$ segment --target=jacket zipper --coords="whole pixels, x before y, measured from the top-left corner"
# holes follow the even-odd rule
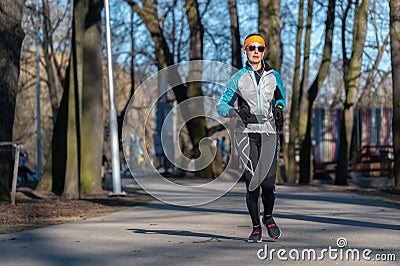
[[[253,82],[255,86],[257,91],[257,95],[259,107],[259,114],[262,115],[262,107],[261,94],[260,96],[262,85],[262,78],[261,76],[258,85],[257,82],[254,71],[252,71],[252,74]],[[263,124],[261,123],[260,122],[259,127],[260,133],[262,133],[263,128]]]

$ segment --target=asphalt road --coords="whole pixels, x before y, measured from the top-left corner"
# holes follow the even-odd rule
[[[244,194],[245,188],[243,183],[238,183],[228,194],[210,203],[195,207],[180,207],[155,201],[105,216],[17,233],[0,235],[0,265],[276,265],[300,264],[333,265],[397,265],[400,260],[400,210],[398,206],[354,194],[323,191],[300,186],[278,186],[275,208],[275,219],[283,231],[279,240],[271,240],[264,234],[262,243],[246,243],[247,238],[251,232],[250,219],[246,210]]]

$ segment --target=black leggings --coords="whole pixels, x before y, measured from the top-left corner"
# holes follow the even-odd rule
[[[260,214],[259,201],[260,187],[262,190],[262,194],[261,196],[263,204],[264,210],[264,216],[268,215],[272,215],[275,199],[275,185],[276,179],[277,161],[277,157],[279,149],[279,141],[277,140],[276,150],[271,152],[276,152],[270,169],[260,186],[258,186],[254,191],[249,191],[249,185],[253,175],[249,170],[245,170],[244,175],[246,183],[246,201],[248,210],[251,217],[252,223],[254,227],[260,225]],[[262,137],[268,137],[268,136],[255,133],[248,134],[249,152],[249,158],[253,167],[256,167],[260,158]]]

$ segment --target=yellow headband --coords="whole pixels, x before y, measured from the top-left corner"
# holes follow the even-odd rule
[[[264,39],[261,36],[255,35],[249,37],[245,40],[243,49],[246,50],[246,47],[251,43],[257,42],[261,44],[265,47],[265,43]]]

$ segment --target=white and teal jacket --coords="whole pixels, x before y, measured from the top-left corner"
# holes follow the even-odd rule
[[[286,97],[281,78],[278,72],[272,69],[267,63],[263,62],[263,66],[264,70],[257,83],[256,74],[251,66],[246,61],[246,66],[233,75],[230,79],[216,107],[216,109],[219,115],[225,117],[229,117],[229,110],[234,108],[236,100],[239,108],[247,107],[251,110],[252,116],[245,128],[238,123],[237,130],[241,128],[242,133],[259,133],[276,134],[276,128],[273,113],[273,109],[280,105],[284,110],[286,107]]]

